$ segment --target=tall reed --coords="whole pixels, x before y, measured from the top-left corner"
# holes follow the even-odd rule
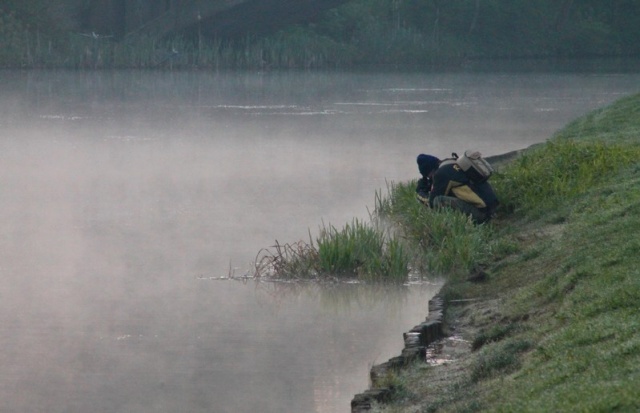
[[[355,276],[361,279],[375,279],[404,280],[408,273],[408,258],[400,241],[386,231],[377,226],[354,219],[351,224],[345,225],[341,231],[332,226],[323,228],[316,241],[318,254],[318,264],[321,272],[330,274]]]
[[[410,263],[402,242],[389,231],[375,224],[355,219],[340,230],[333,226],[323,226],[314,242],[311,238],[309,243],[301,242],[283,245],[277,244],[271,248],[261,251],[256,259],[256,275],[277,278],[349,278],[370,281],[387,281],[402,282],[407,279]]]

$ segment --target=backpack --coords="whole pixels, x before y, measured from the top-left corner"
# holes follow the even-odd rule
[[[483,158],[480,152],[471,150],[466,150],[463,155],[457,158],[456,162],[458,165],[465,173],[470,180],[475,183],[482,183],[489,179],[494,170],[488,161]]]

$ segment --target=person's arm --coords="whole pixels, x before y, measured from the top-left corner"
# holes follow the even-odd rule
[[[438,169],[433,177],[433,183],[432,188],[429,195],[429,204],[433,207],[433,201],[436,196],[446,195],[447,188],[449,180],[443,169]]]
[[[416,191],[416,196],[419,201],[425,205],[429,205],[429,194],[431,190],[432,183],[430,178],[423,178],[425,177],[419,179],[417,184]]]

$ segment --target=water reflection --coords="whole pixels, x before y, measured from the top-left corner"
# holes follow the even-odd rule
[[[293,300],[316,301],[324,311],[338,315],[373,307],[384,306],[385,313],[394,317],[406,308],[410,291],[437,291],[442,281],[434,280],[406,285],[389,285],[382,283],[374,283],[370,284],[345,282],[304,282],[260,281],[255,284],[256,288],[269,299],[270,303],[287,303]]]
[[[362,392],[366,387],[369,368],[374,364],[382,362],[398,354],[402,347],[402,334],[427,315],[428,300],[439,288],[437,284],[385,287],[381,285],[342,284],[320,285],[312,283],[260,283],[258,300],[262,309],[274,311],[273,315],[289,325],[297,325],[291,338],[297,342],[296,346],[305,349],[304,359],[298,361],[305,370],[304,377],[310,376],[316,412],[345,411],[354,392],[350,396],[347,389],[356,389],[359,385]],[[365,380],[359,380],[350,373],[358,371]],[[301,316],[305,319],[299,324],[294,320]],[[323,368],[314,367],[319,362]],[[395,338],[386,334],[397,334]],[[342,321],[349,320],[348,326]],[[387,338],[392,338],[386,345]]]

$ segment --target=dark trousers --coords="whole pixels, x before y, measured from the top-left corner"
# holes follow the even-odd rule
[[[443,196],[438,196],[433,199],[433,204],[434,208],[448,208],[462,212],[464,214],[469,215],[476,224],[480,224],[486,222],[490,219],[490,216],[483,211],[472,205],[455,197]]]

